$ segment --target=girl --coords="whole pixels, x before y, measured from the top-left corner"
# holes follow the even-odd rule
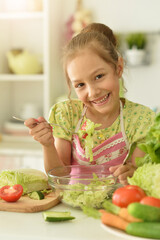
[[[30,128],[30,133],[35,139],[41,143],[44,155],[44,164],[46,172],[55,167],[63,165],[80,164],[86,165],[89,164],[111,164],[110,170],[119,180],[121,184],[127,184],[127,176],[131,177],[136,169],[135,157],[143,157],[144,153],[136,147],[131,157],[124,166],[123,161],[130,150],[131,143],[137,143],[144,139],[149,127],[153,122],[155,114],[147,107],[127,100],[119,97],[119,80],[122,76],[123,72],[123,59],[118,53],[116,47],[116,39],[111,29],[102,24],[94,23],[85,28],[82,32],[73,38],[67,45],[64,50],[64,69],[67,81],[70,90],[71,92],[71,84],[79,98],[75,100],[71,99],[56,104],[52,107],[49,118],[49,122],[62,125],[51,128],[50,124],[41,116],[36,120],[32,118],[25,121],[25,125]],[[87,154],[92,149],[92,160]]]

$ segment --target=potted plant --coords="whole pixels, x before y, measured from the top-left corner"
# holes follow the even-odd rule
[[[126,36],[127,49],[125,53],[126,59],[129,65],[134,66],[135,66],[139,65],[144,64],[146,57],[146,49],[147,39],[145,34],[143,33],[131,33]]]

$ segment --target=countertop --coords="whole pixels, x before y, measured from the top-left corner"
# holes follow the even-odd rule
[[[7,240],[66,240],[94,240],[92,239],[99,240],[97,239],[104,240],[117,240],[117,236],[115,236],[109,233],[102,228],[101,223],[99,219],[95,219],[87,216],[80,210],[72,208],[67,206],[61,203],[53,208],[49,209],[49,211],[70,211],[72,215],[76,217],[76,219],[70,221],[53,223],[44,221],[42,214],[42,212],[34,213],[21,213],[1,211],[0,214],[0,239]],[[119,240],[123,238],[118,237]]]

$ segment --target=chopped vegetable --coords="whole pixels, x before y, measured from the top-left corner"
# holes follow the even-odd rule
[[[45,189],[43,190],[40,191],[45,195],[46,194],[48,194],[52,192],[52,189]]]
[[[69,212],[59,212],[51,211],[47,211],[42,213],[43,215],[44,220],[49,222],[53,222],[64,221],[75,219],[75,217],[71,216],[71,213]]]
[[[96,124],[91,121],[88,118],[84,123],[80,130],[78,132],[79,137],[80,137],[84,138],[85,144],[85,152],[86,158],[90,158],[90,162],[94,161],[93,160],[93,154],[92,150],[93,146],[93,138],[92,138],[95,128],[99,127],[102,125],[100,124]]]
[[[102,204],[106,198],[107,199],[108,199],[110,195],[110,191],[114,190],[113,189],[113,186],[112,181],[114,181],[110,179],[106,180],[106,179],[103,181],[98,179],[98,178],[95,173],[93,176],[93,181],[89,184],[88,185],[80,183],[74,184],[69,185],[67,190],[64,190],[61,194],[63,198],[62,201],[74,207],[81,207],[85,206],[97,208],[101,208]]]
[[[100,219],[101,215],[101,213],[96,209],[91,207],[83,206],[82,209],[84,213],[85,214],[90,217],[92,217],[96,219]]]
[[[68,204],[74,207],[78,207],[89,206],[97,208],[100,208],[103,202],[107,197],[108,196],[107,193],[109,191],[103,190],[103,185],[101,189],[97,190],[94,191],[93,187],[88,185],[86,188],[86,185],[82,184],[78,183],[80,184],[74,184],[70,186],[70,190],[63,191],[62,196],[63,194],[63,201]],[[72,189],[73,187],[73,191]]]
[[[4,200],[8,202],[16,202],[21,197],[23,192],[23,187],[19,184],[18,184],[11,186],[7,185],[2,187],[0,190],[0,197]]]
[[[18,184],[22,185],[23,189],[23,194],[29,193],[30,192],[37,191],[49,188],[47,176],[41,171],[34,169],[20,169],[16,170],[5,170],[0,173],[0,187],[7,185],[14,186],[12,185]]]
[[[33,192],[32,192],[28,194],[29,198],[36,200],[40,200],[44,199],[44,194],[40,191],[35,191]]]
[[[142,166],[137,168],[132,177],[130,179],[128,176],[128,183],[132,185],[136,185],[140,187],[144,190],[147,195],[152,196],[156,198],[160,198],[160,164],[155,164],[147,163],[149,164],[145,164]]]

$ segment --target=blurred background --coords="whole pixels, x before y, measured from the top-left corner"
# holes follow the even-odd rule
[[[48,119],[49,111],[52,105],[58,101],[66,98],[67,94],[67,88],[62,68],[61,57],[62,49],[65,43],[75,35],[85,26],[92,22],[98,22],[106,24],[113,30],[117,37],[118,41],[118,47],[125,60],[125,68],[123,76],[124,82],[127,92],[125,95],[128,99],[148,106],[156,112],[160,112],[160,96],[159,92],[160,88],[160,0],[136,0],[132,1],[124,0],[30,0],[0,0],[0,90],[0,170],[10,168],[16,168],[27,167],[43,170],[43,158],[40,144],[34,141],[28,134],[28,129],[21,123],[13,119],[12,116],[16,116],[25,119],[31,117],[43,116]]]

